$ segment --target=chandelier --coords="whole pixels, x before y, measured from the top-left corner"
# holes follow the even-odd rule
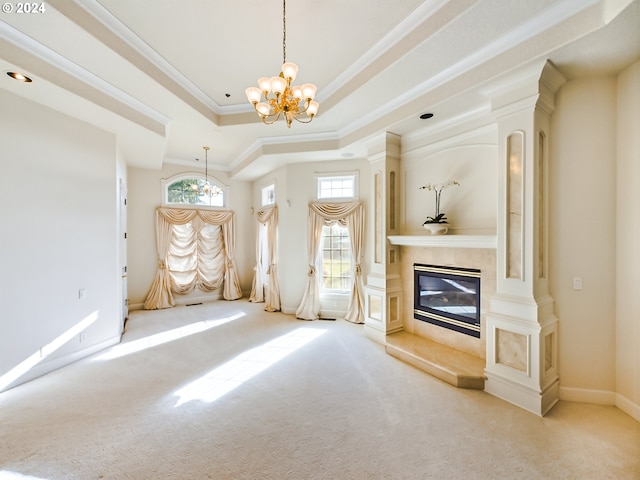
[[[286,61],[286,0],[283,0],[283,62],[280,75],[271,77],[262,77],[258,79],[258,87],[248,87],[245,92],[249,101],[265,124],[270,125],[274,123],[283,115],[289,129],[293,120],[303,123],[310,123],[317,113],[319,105],[314,99],[317,88],[314,84],[304,84],[300,86],[292,86],[291,83],[296,77],[299,68],[296,64]]]
[[[198,197],[203,197],[208,198],[210,203],[212,197],[219,195],[223,193],[221,189],[216,185],[212,184],[209,180],[208,173],[208,152],[211,148],[205,145],[203,148],[205,152],[205,180],[203,181],[199,180],[195,183],[191,185],[192,188]]]

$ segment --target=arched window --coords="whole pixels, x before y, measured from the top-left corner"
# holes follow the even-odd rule
[[[162,181],[164,205],[184,205],[201,206],[222,207],[226,207],[226,201],[227,187],[209,174],[208,182],[204,175],[194,172],[175,175]]]

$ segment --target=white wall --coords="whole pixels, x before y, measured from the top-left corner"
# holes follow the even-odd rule
[[[556,107],[551,120],[550,157],[550,292],[556,303],[556,313],[559,319],[559,373],[561,389],[580,389],[584,393],[592,392],[594,402],[599,395],[615,391],[615,366],[616,210],[616,82],[614,77],[605,77],[568,81],[557,94]],[[583,290],[573,290],[573,277],[582,277]]]
[[[187,172],[197,172],[204,173],[204,169],[170,164],[165,164],[161,170],[152,170],[137,168],[129,168],[128,173],[129,194],[128,199],[128,267],[129,303],[131,309],[138,309],[142,307],[157,268],[157,258],[154,220],[155,210],[163,201],[161,181],[177,174]],[[229,199],[227,207],[235,212],[236,230],[236,264],[241,287],[246,297],[250,292],[255,255],[254,226],[250,212],[251,204],[251,183],[230,180],[226,173],[209,170],[208,174],[229,187]],[[214,300],[221,296],[216,292],[209,293],[194,292],[187,296],[176,296],[176,302],[184,303],[187,298],[210,299]]]
[[[17,384],[56,368],[89,353],[94,349],[118,341],[120,332],[117,241],[116,139],[113,135],[4,91],[0,91],[0,130],[2,185],[0,192],[1,223],[0,243],[0,387],[19,364],[31,357],[37,364],[13,383]],[[93,313],[97,313],[98,319],[86,329],[82,344],[78,334],[48,356],[41,357],[39,350]],[[85,289],[86,297],[79,299],[79,289]]]
[[[635,412],[634,417],[640,420],[640,297],[638,293],[640,289],[640,134],[640,60],[620,74],[617,82],[618,102],[617,127],[618,131],[617,144],[617,212],[616,329],[616,390],[618,394],[618,404],[627,411]]]
[[[497,192],[497,128],[491,125],[466,132],[452,132],[448,138],[431,143],[429,137],[420,138],[418,142],[409,142],[403,139],[402,152],[402,176],[403,234],[425,234],[422,225],[428,216],[435,216],[435,192],[426,190],[419,190],[420,186],[431,183],[441,183],[456,179],[461,186],[447,188],[442,193],[440,211],[446,213],[452,233],[465,234],[495,234],[497,218],[496,212]]]
[[[278,249],[279,263],[278,267],[282,309],[286,313],[295,313],[302,299],[307,280],[308,262],[306,250],[308,203],[316,198],[316,174],[347,172],[359,171],[359,198],[365,205],[366,211],[370,197],[369,162],[365,159],[350,159],[325,162],[317,162],[290,164],[267,175],[254,182],[254,209],[260,208],[260,187],[274,181],[276,185],[276,200],[279,210],[279,242]],[[363,265],[363,275],[365,279],[369,270],[370,260],[368,256],[368,240],[365,238]],[[332,306],[321,302],[322,311],[330,311]],[[343,312],[346,313],[346,304]],[[366,222],[371,222],[367,217]]]

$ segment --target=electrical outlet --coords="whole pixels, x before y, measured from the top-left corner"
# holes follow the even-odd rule
[[[582,290],[583,286],[582,278],[580,277],[574,277],[573,280],[573,289],[576,290]]]
[[[82,343],[86,342],[87,336],[88,335],[84,332],[81,332],[79,336],[79,342]]]

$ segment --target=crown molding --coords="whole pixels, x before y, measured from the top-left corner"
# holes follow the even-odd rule
[[[170,123],[170,119],[149,106],[68,59],[4,22],[0,22],[0,39],[5,41],[21,52],[43,62],[57,72],[55,78],[59,79],[63,77],[73,83],[82,84],[83,88],[75,89],[73,93],[128,119],[141,126],[166,137],[167,128]],[[128,115],[120,109],[113,109],[96,98],[96,92],[105,95],[111,100],[134,111],[139,117]],[[42,75],[42,72],[34,71],[36,75]],[[67,86],[56,83],[63,88],[68,89]],[[55,84],[55,80],[49,80]]]
[[[230,166],[230,170],[234,170],[246,163],[263,155],[281,153],[293,153],[291,147],[297,145],[305,145],[332,142],[336,142],[336,149],[340,138],[338,134],[334,132],[323,132],[321,133],[303,134],[290,136],[266,137],[258,139],[240,154],[236,160]],[[280,146],[284,147],[281,152],[277,152],[275,148],[268,147]],[[300,151],[306,151],[305,148]]]
[[[76,0],[77,5],[99,22],[113,34],[117,36],[140,55],[145,58],[164,74],[195,98],[216,114],[222,114],[223,109],[199,88],[186,77],[118,19],[96,0]]]
[[[372,111],[339,131],[341,136],[347,136],[363,128],[378,119],[386,116],[398,109],[411,104],[417,99],[484,64],[490,60],[547,31],[579,13],[595,5],[600,4],[600,0],[566,0],[543,11],[499,38],[476,51],[418,85]],[[411,20],[415,21],[413,15]]]
[[[392,30],[383,37],[348,68],[337,77],[326,87],[320,92],[319,101],[327,99],[344,88],[346,84],[353,80],[375,61],[381,57],[413,32],[444,5],[448,2],[445,0],[428,0],[421,5]]]

